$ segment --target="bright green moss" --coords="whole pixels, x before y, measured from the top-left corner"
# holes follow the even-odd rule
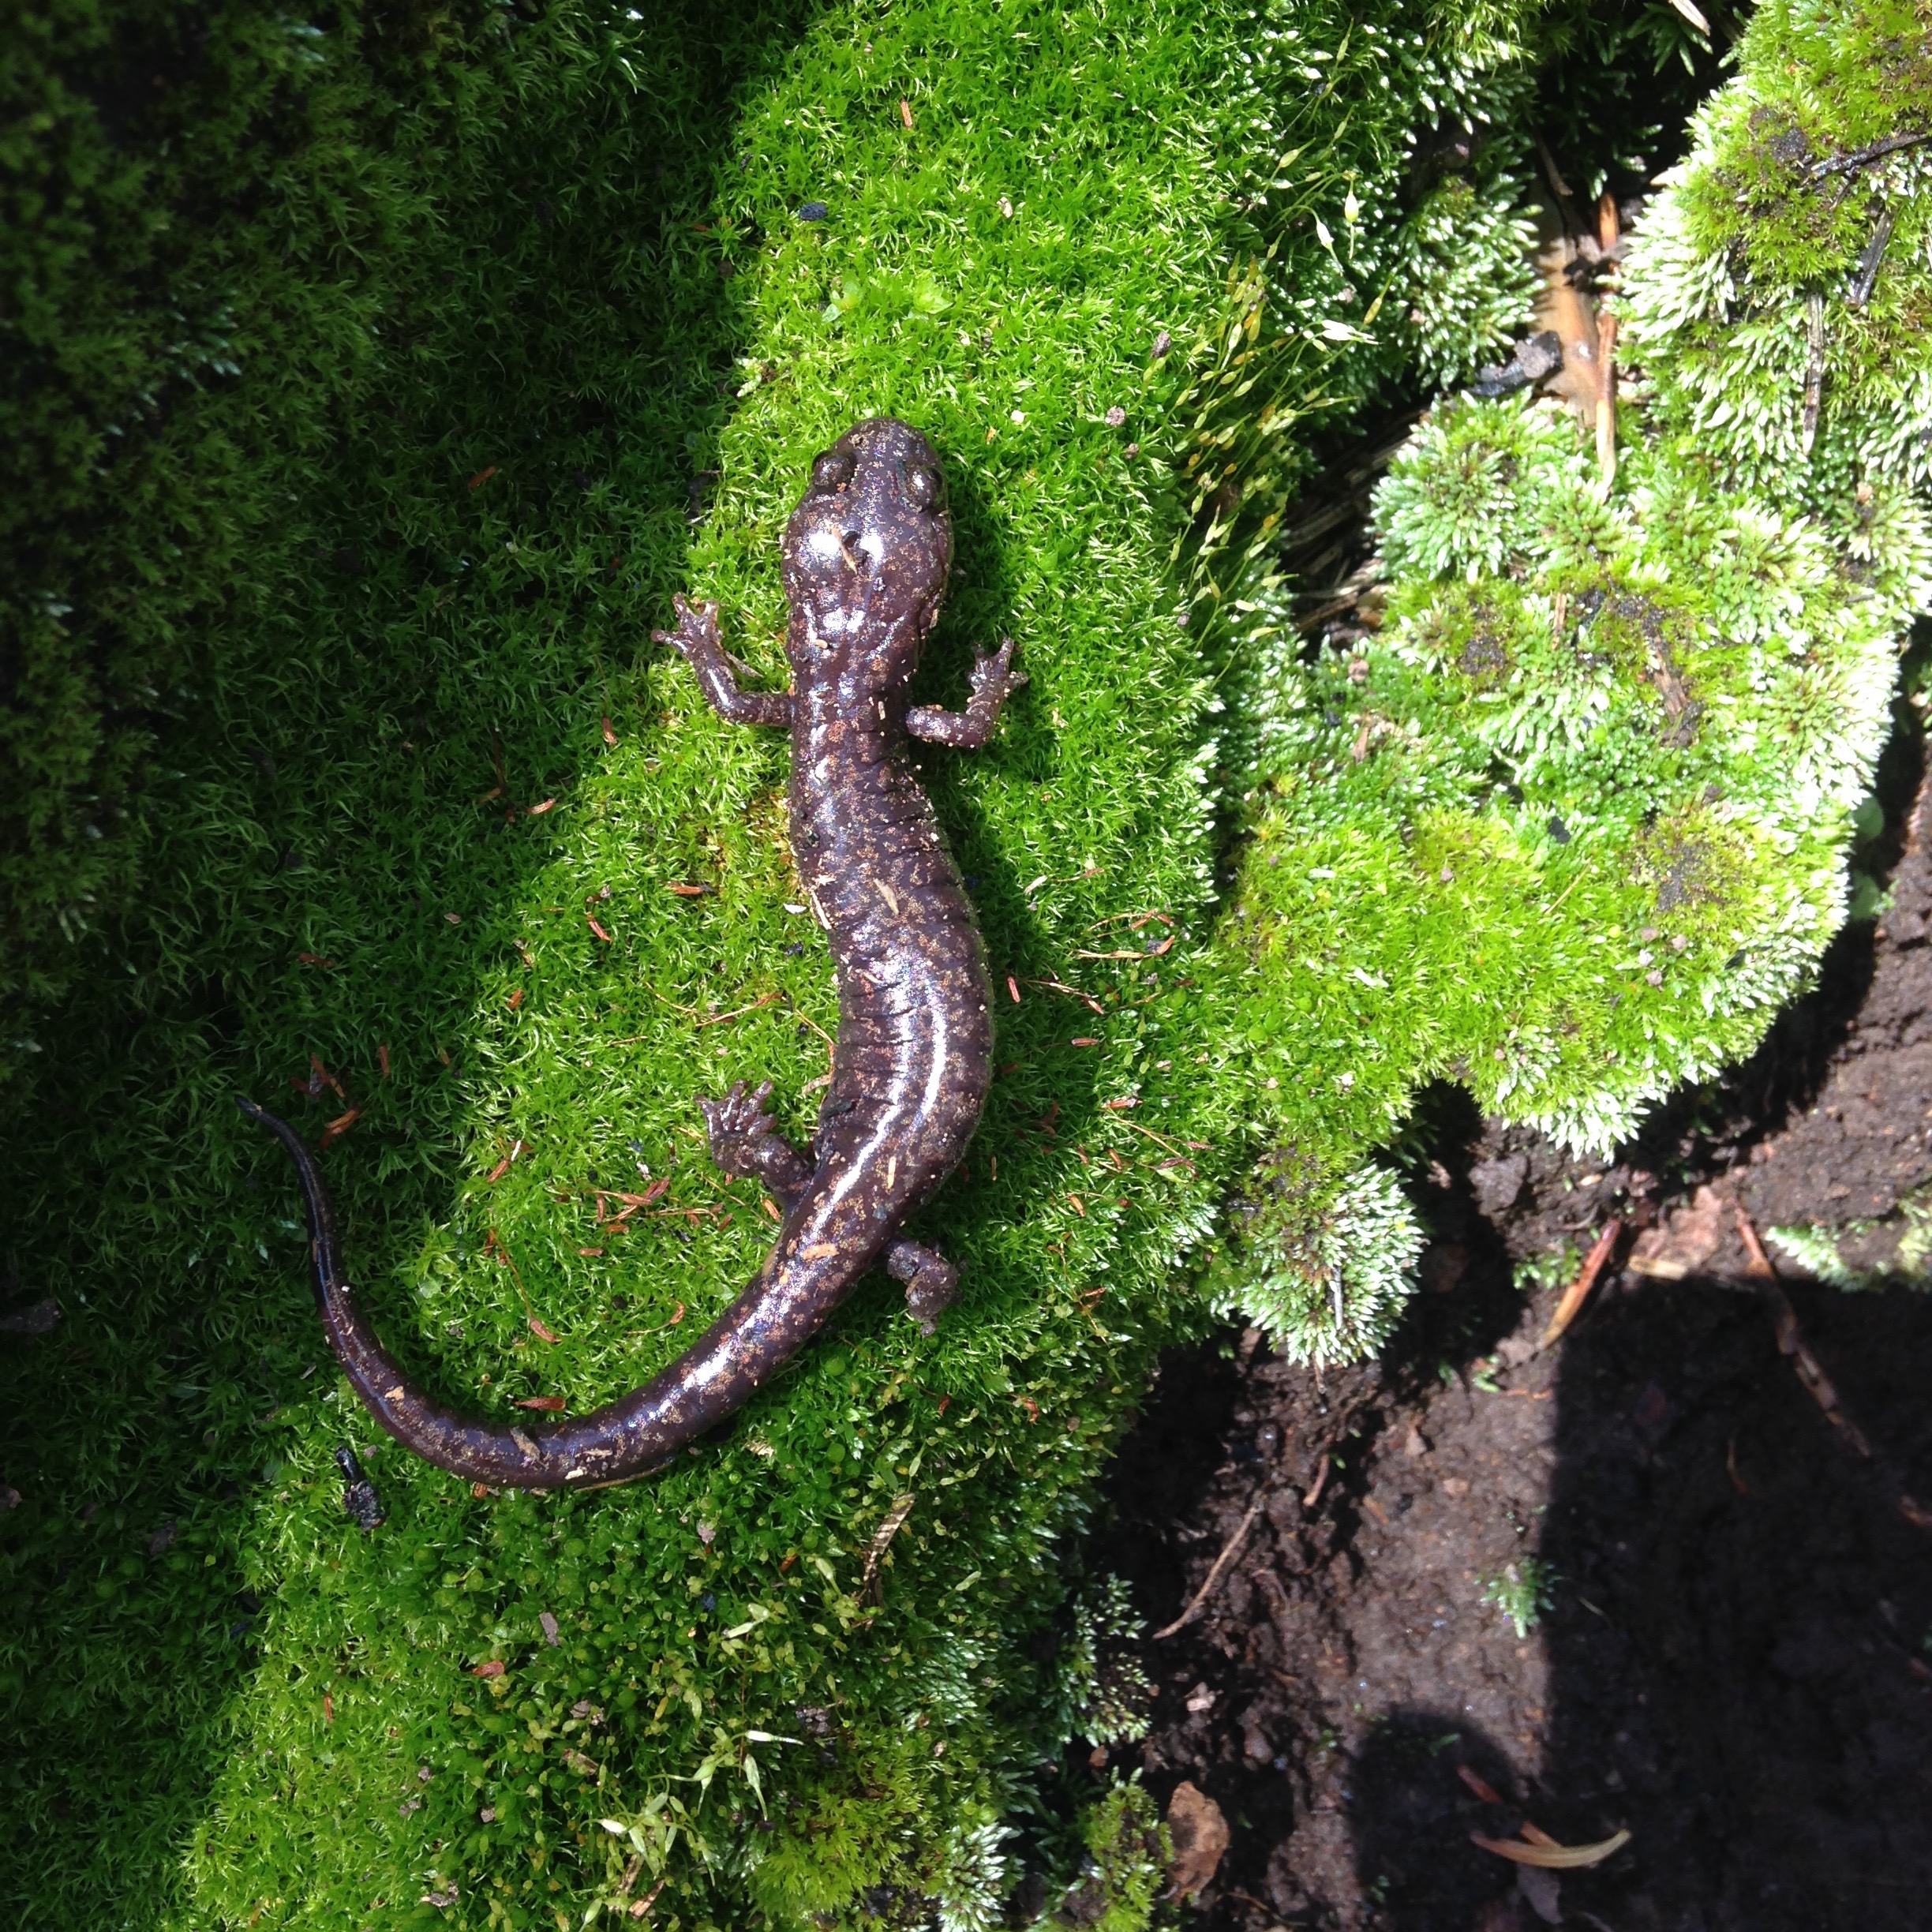
[[[1061,1894],[1035,1923],[1042,1928],[1077,1926],[1098,1932],[1146,1932],[1153,1925],[1166,1878],[1169,1847],[1153,1801],[1137,1781],[1118,1784],[1083,1808],[1075,1823],[1072,1876]]]
[[[1289,1185],[1264,1185],[1212,1273],[1219,1292],[1312,1360],[1375,1342],[1400,1304],[1389,1285],[1414,1248],[1413,1222],[1393,1211],[1341,1239],[1348,1205],[1387,1182],[1365,1159],[1430,1079],[1459,1081],[1488,1111],[1600,1149],[1628,1133],[1649,1102],[1748,1051],[1808,975],[1849,906],[1845,857],[1888,724],[1903,630],[1932,593],[1925,495],[1932,440],[1932,361],[1893,328],[1932,300],[1918,147],[1825,176],[1819,163],[1893,133],[1917,140],[1931,96],[1892,85],[1923,70],[1926,30],[1908,8],[1765,8],[1741,43],[1739,77],[1698,117],[1693,155],[1644,216],[1623,285],[1632,356],[1614,485],[1569,415],[1552,405],[1444,402],[1381,486],[1375,512],[1391,582],[1384,622],[1349,658],[1279,661],[1252,844],[1221,951],[1255,1058],[1275,1071],[1265,1111]],[[1807,302],[1827,266],[1814,444],[1803,447]],[[1881,216],[1894,227],[1870,289],[1856,290],[1859,253]],[[1780,102],[1807,117],[1803,153],[1776,133]],[[1865,76],[1839,57],[1846,43],[1866,48]]]
[[[1877,489],[1926,488],[1932,470],[1932,281],[1925,271],[1932,223],[1932,64],[1923,11],[1904,0],[1851,6],[1785,2],[1754,15],[1739,77],[1698,114],[1681,184],[1646,223],[1629,267],[1628,346],[1653,389],[1658,424],[1686,470],[1822,514],[1842,528],[1844,503],[1862,481]],[[1815,362],[1818,402],[1808,444],[1806,394]]]
[[[1417,347],[1399,207],[1418,104],[1500,114],[1514,11],[1457,34],[1418,8],[962,6],[492,13],[449,128],[384,150],[410,197],[361,335],[238,360],[235,477],[259,513],[194,556],[225,589],[169,581],[194,686],[149,770],[136,829],[144,886],[75,939],[80,989],[36,1025],[6,1169],[8,1266],[66,1311],[57,1335],[8,1360],[6,1546],[17,1608],[1,1649],[14,1923],[544,1927],[649,1895],[661,1928],[829,1919],[993,1910],[1017,1871],[1004,1820],[1077,1722],[1121,1724],[1102,1679],[1038,1660],[1028,1641],[1066,1594],[1063,1550],[1157,1348],[1207,1319],[1178,1269],[1249,1141],[1249,1073],[1199,963],[1213,897],[1212,792],[1233,630],[1216,604],[1301,466],[1300,429],[1337,417]],[[927,1222],[965,1272],[966,1301],[930,1342],[875,1283],[736,1425],[650,1482],[586,1497],[481,1497],[380,1442],[324,1369],[287,1170],[231,1100],[279,1095],[309,1133],[361,1109],[325,1155],[359,1292],[405,1361],[442,1396],[504,1418],[536,1395],[588,1407],[663,1366],[754,1271],[770,1223],[704,1159],[695,1096],[769,1076],[794,1131],[809,1121],[833,986],[784,849],[782,741],[722,728],[650,633],[679,590],[718,597],[732,649],[777,676],[777,528],[824,439],[879,408],[915,417],[946,455],[961,567],[926,688],[957,702],[972,646],[1010,630],[1033,682],[986,754],[927,756],[923,773],[981,911],[1001,998],[1000,1080],[976,1146]],[[272,258],[286,219],[335,234],[347,288],[375,241],[273,158],[273,117],[242,175],[287,182],[217,242]],[[357,1443],[390,1511],[367,1538],[343,1515],[331,1450]],[[293,36],[313,99],[354,69],[354,21]],[[1252,447],[1268,464],[1230,495],[1224,465]],[[318,1059],[343,1089],[298,1097]]]

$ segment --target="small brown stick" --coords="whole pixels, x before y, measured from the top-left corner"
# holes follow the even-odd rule
[[[1128,959],[1138,960],[1160,957],[1172,949],[1175,942],[1175,935],[1170,934],[1151,946],[1140,950],[1118,949],[1103,951],[1077,949],[1073,956],[1077,958],[1102,960]]]
[[[836,1042],[829,1032],[798,1007],[796,1002],[787,1000],[791,1010],[801,1023],[816,1032],[828,1047],[835,1050]]]
[[[1604,306],[1596,311],[1596,361],[1601,384],[1596,397],[1596,468],[1605,483],[1617,482],[1617,318]],[[1596,241],[1606,256],[1622,238],[1617,219],[1617,197],[1607,189],[1596,206]]]
[[[700,1028],[728,1022],[769,1006],[784,997],[778,990],[772,990],[750,1005],[731,1012],[700,1017],[695,1021],[695,1027]]]
[[[1547,1349],[1559,1339],[1577,1316],[1607,1264],[1623,1230],[1622,1219],[1613,1216],[1600,1232],[1576,1280],[1567,1288],[1538,1346],[1540,1349]]]
[[[1090,933],[1124,921],[1129,923],[1130,930],[1137,930],[1149,923],[1157,920],[1171,927],[1175,923],[1171,916],[1161,911],[1151,909],[1143,912],[1108,915],[1093,923],[1088,929]]]
[[[1869,1438],[1842,1410],[1835,1387],[1802,1333],[1795,1308],[1776,1276],[1776,1271],[1741,1204],[1735,1208],[1739,1229],[1749,1258],[1747,1272],[1762,1282],[1766,1301],[1771,1310],[1779,1351],[1791,1360],[1800,1380],[1833,1428],[1861,1458],[1873,1462],[1883,1477],[1900,1515],[1916,1529],[1932,1530],[1932,1514],[1911,1494],[1888,1459],[1878,1456]]]
[[[1155,1640],[1164,1639],[1175,1634],[1195,1619],[1241,1547],[1264,1504],[1259,1497],[1248,1510],[1234,1533],[1222,1549],[1209,1572],[1208,1577],[1178,1618],[1152,1634]]]
[[[1620,238],[1620,221],[1616,197],[1606,189],[1600,197],[1597,210],[1597,237],[1600,250],[1607,256],[1617,246]]]
[[[1870,301],[1874,290],[1881,262],[1895,227],[1894,212],[1888,208],[1881,215],[1857,264],[1854,279],[1846,298],[1848,308],[1862,309]]]
[[[1781,1286],[1773,1281],[1766,1284],[1765,1293],[1772,1309],[1779,1351],[1792,1361],[1799,1379],[1833,1427],[1840,1430],[1849,1446],[1863,1459],[1871,1460],[1874,1451],[1869,1440],[1842,1411],[1835,1387],[1801,1332],[1796,1310]]]
[[[1313,1483],[1302,1499],[1303,1507],[1312,1510],[1320,1500],[1331,1470],[1331,1458],[1325,1451],[1320,1459]]]
[[[1089,994],[1054,979],[1027,979],[1025,984],[1055,991],[1078,999],[1095,1013],[1104,1017],[1105,1009],[1103,1004]]]
[[[1598,313],[1598,355],[1601,385],[1596,406],[1596,447],[1601,477],[1606,485],[1614,482],[1617,466],[1616,405],[1616,346],[1618,329],[1618,316],[1604,307]]]
[[[1735,1212],[1739,1232],[1748,1258],[1747,1273],[1754,1278],[1769,1280],[1775,1278],[1776,1271],[1750,1218],[1741,1204],[1736,1204]]]
[[[1825,346],[1824,297],[1822,291],[1814,289],[1806,297],[1807,359],[1803,386],[1801,426],[1801,451],[1808,459],[1814,447],[1821,416]]]
[[[1932,133],[1893,135],[1862,149],[1815,164],[1810,171],[1814,181],[1820,181],[1833,174],[1852,172],[1893,152],[1922,144],[1932,139]]]

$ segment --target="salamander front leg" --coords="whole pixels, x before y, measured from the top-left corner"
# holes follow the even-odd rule
[[[680,623],[676,631],[653,631],[653,639],[676,649],[691,665],[706,698],[721,717],[731,723],[789,728],[792,717],[792,698],[788,693],[742,691],[736,680],[748,671],[725,653],[719,641],[717,605],[693,605],[680,594],[673,598]]]
[[[906,728],[912,736],[963,749],[981,749],[990,739],[1006,699],[1028,682],[1025,674],[1012,670],[1013,639],[1003,639],[997,652],[978,654],[972,675],[972,695],[965,711],[957,713],[932,706],[913,706],[905,715]]]
[[[720,1170],[731,1178],[757,1181],[765,1187],[788,1212],[812,1177],[812,1163],[777,1132],[773,1118],[765,1109],[773,1088],[768,1080],[748,1093],[743,1082],[735,1083],[722,1101],[701,1096],[698,1103],[706,1120],[712,1159]]]
[[[958,1299],[958,1268],[933,1249],[901,1237],[888,1249],[885,1261],[889,1274],[905,1284],[908,1309],[922,1333],[929,1335],[936,1331],[939,1314]]]

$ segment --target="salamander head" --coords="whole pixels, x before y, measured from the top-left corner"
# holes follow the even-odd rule
[[[953,553],[945,484],[938,455],[925,436],[897,419],[880,417],[858,423],[814,461],[811,483],[788,526],[783,548],[784,584],[793,615],[791,650],[812,661],[856,648],[870,660],[865,668],[882,683],[909,677],[943,598]]]

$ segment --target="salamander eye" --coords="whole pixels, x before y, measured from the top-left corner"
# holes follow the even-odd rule
[[[811,474],[811,489],[816,492],[834,492],[844,489],[851,481],[855,469],[855,458],[850,451],[836,450],[822,454],[814,462]]]
[[[938,471],[924,463],[908,465],[904,471],[903,485],[905,496],[913,507],[921,511],[934,511],[943,507],[943,481]]]

